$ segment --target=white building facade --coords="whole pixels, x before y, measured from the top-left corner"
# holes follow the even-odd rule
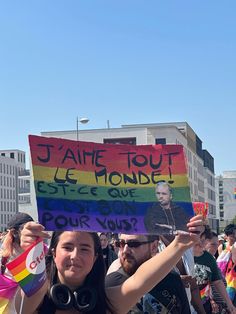
[[[18,179],[19,173],[25,169],[25,152],[18,150],[0,150],[0,231],[4,230],[9,219],[18,211],[19,203],[18,195],[19,189],[19,184]]]
[[[224,171],[222,175],[216,177],[217,196],[216,201],[217,199],[217,206],[219,209],[218,217],[220,222],[220,229],[224,229],[225,226],[230,223],[234,220],[234,223],[236,223],[236,171]]]

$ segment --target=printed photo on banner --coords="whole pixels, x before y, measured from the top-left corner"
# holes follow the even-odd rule
[[[64,139],[43,137],[30,135],[29,139],[33,172],[37,202],[39,222],[45,226],[47,230],[77,230],[101,232],[108,232],[134,234],[158,234],[162,233],[172,234],[179,230],[187,230],[186,225],[194,213],[191,201],[183,145],[121,145],[74,141]]]

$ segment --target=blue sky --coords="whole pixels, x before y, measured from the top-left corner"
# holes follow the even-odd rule
[[[201,139],[204,147],[211,153],[215,160],[215,173],[219,174],[226,170],[236,170],[235,126],[236,122],[236,17],[236,1],[232,0],[225,1],[213,0],[184,1],[152,0],[148,1],[130,0],[85,1],[75,0],[51,0],[25,1],[0,1],[0,104],[1,108],[0,131],[0,149],[21,149],[28,152],[28,134],[38,134],[43,131],[76,129],[76,117],[88,116],[91,122],[81,128],[105,128],[109,119],[111,127],[119,127],[123,124],[187,121]]]

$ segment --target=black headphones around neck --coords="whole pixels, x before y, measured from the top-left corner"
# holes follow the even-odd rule
[[[57,308],[58,309],[64,310],[74,308],[79,311],[84,313],[93,310],[97,302],[97,293],[95,289],[94,288],[86,287],[79,288],[72,292],[66,285],[60,284],[56,284],[51,287],[50,292],[50,297],[54,304]]]

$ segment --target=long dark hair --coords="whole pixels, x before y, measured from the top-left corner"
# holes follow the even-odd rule
[[[87,276],[85,281],[84,286],[92,287],[96,289],[97,293],[97,302],[95,308],[91,311],[86,313],[91,314],[95,314],[100,313],[98,314],[115,313],[106,295],[105,290],[105,268],[101,246],[99,237],[98,237],[97,233],[93,233],[87,232],[92,237],[94,244],[94,252],[97,257],[92,269]],[[55,284],[58,283],[58,273],[53,257],[53,255],[58,244],[61,234],[66,231],[55,231],[52,235],[50,246],[48,252],[46,256],[46,266],[47,274],[49,282],[49,289]],[[43,307],[41,307],[39,313],[43,312]],[[48,296],[49,292],[48,290]]]

